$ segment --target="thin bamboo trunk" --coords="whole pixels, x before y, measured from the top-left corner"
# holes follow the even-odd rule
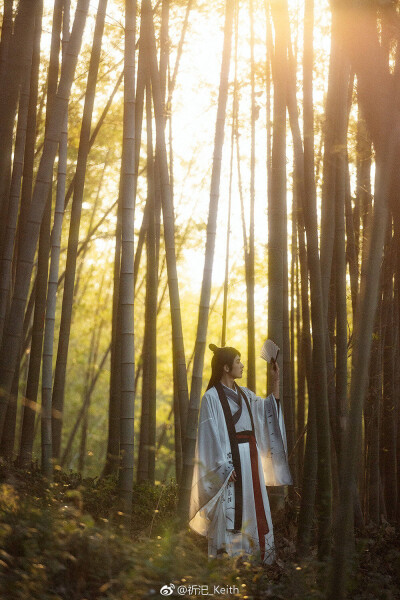
[[[142,396],[142,411],[140,423],[140,437],[137,481],[148,480],[153,486],[155,481],[156,409],[157,346],[157,318],[158,264],[156,221],[159,217],[160,203],[156,202],[155,179],[155,165],[153,147],[152,111],[151,90],[151,77],[149,60],[146,60],[146,111],[147,133],[147,197],[146,210],[147,214],[146,233],[146,287],[145,310],[145,324],[142,355],[143,363]],[[160,79],[161,95],[164,102],[167,86],[167,72],[169,56],[169,39],[168,35],[169,19],[169,2],[163,0],[162,7],[160,39]]]
[[[272,69],[272,62],[274,53],[272,35],[272,29],[270,3],[266,1],[265,6],[266,27],[265,44],[266,53],[265,60],[266,84],[266,162],[267,184],[267,194],[266,198],[268,206],[272,204],[272,187],[271,183],[272,179],[272,130],[271,107]],[[265,368],[266,383],[264,389],[267,394],[268,380],[268,364]]]
[[[320,245],[321,277],[324,311],[324,318],[327,319],[329,290],[331,283],[331,272],[335,233],[335,197],[336,175],[336,158],[337,148],[336,143],[341,143],[337,139],[338,115],[342,105],[341,100],[343,92],[343,85],[341,85],[342,53],[338,42],[337,19],[333,14],[331,29],[331,42],[327,97],[325,109],[324,145],[321,214],[321,238]]]
[[[311,538],[317,481],[317,463],[318,459],[317,450],[317,439],[315,407],[315,403],[313,400],[314,389],[308,386],[308,393],[309,397],[307,423],[307,435],[305,448],[303,473],[302,482],[302,491],[296,543],[296,553],[299,558],[304,558],[309,554]]]
[[[266,160],[267,182],[267,200],[269,204],[271,200],[271,196],[272,148],[272,143],[271,128],[272,124],[271,115],[271,65],[273,58],[272,23],[271,25],[270,8],[270,2],[265,2],[266,24],[266,40],[265,38],[266,56],[265,66],[266,74],[266,128],[267,132],[266,141]]]
[[[96,360],[95,356],[98,349],[98,342],[99,336],[97,336],[96,328],[93,327],[89,349],[88,362],[86,370],[85,382],[83,396],[83,413],[81,421],[82,422],[81,431],[81,437],[79,447],[78,464],[77,471],[82,474],[84,469],[86,449],[88,425],[89,403],[87,400],[89,382],[93,375],[93,366]],[[97,349],[95,347],[97,341]]]
[[[400,352],[399,347],[399,316],[398,305],[399,299],[398,292],[398,281],[395,282],[394,315],[394,346],[395,350],[394,354],[394,371],[395,375],[394,386],[395,410],[395,414],[399,414],[400,375],[399,377]],[[397,496],[396,517],[398,517],[400,504],[399,494],[400,484],[399,480],[400,456],[400,446],[399,423],[399,419],[397,416],[397,421],[395,425],[396,431],[396,466],[395,470],[396,476]]]
[[[272,149],[271,194],[268,204],[268,337],[274,340],[281,350],[281,358],[285,356],[283,327],[284,329],[284,254],[287,250],[287,233],[285,229],[286,194],[286,99],[287,77],[287,59],[288,41],[284,18],[286,9],[283,3],[271,3],[271,11],[275,34],[275,45],[272,60],[272,77],[274,89],[273,100],[273,126]],[[269,494],[273,508],[282,508],[284,503],[283,490],[279,488],[271,488]],[[267,393],[271,393],[271,380],[268,375],[268,386]],[[271,368],[269,364],[268,369],[269,375]]]
[[[395,255],[395,304],[394,308],[395,314],[396,342],[395,346],[397,349],[395,360],[395,398],[398,400],[400,393],[400,351],[399,347],[400,333],[400,284],[399,280],[400,274],[400,246],[399,242],[400,238],[399,217],[395,215],[394,220]],[[400,440],[400,423],[399,410],[397,410],[398,417],[397,420],[397,446],[396,450],[397,460],[397,485],[398,489],[397,500],[397,517],[399,520],[400,514]]]
[[[122,214],[121,205],[119,201],[117,214],[116,239],[114,263],[114,283],[112,325],[111,358],[110,389],[108,419],[109,417],[106,462],[101,477],[117,472],[119,463],[120,425],[120,366],[121,362],[120,355],[121,349],[120,340],[119,294]],[[138,176],[143,110],[145,84],[146,52],[146,45],[143,21],[142,19],[140,32],[137,82],[136,89],[135,114],[135,196]],[[134,293],[136,289],[137,275],[139,271],[140,259],[144,242],[147,217],[147,208],[145,210],[136,249],[136,254],[134,260]]]
[[[234,23],[234,37],[235,41],[234,52],[234,82],[232,106],[231,146],[230,164],[229,185],[228,212],[226,242],[225,269],[223,307],[221,343],[221,347],[226,346],[227,330],[228,298],[229,264],[230,238],[232,197],[232,188],[233,170],[234,150],[235,138],[237,143],[237,152],[239,157],[238,135],[237,130],[238,125],[237,121],[238,117],[238,80],[237,76],[238,56],[238,27],[239,7],[238,3],[235,8]],[[238,157],[238,167],[240,170],[240,161]],[[246,253],[246,244],[245,251]],[[242,193],[241,198],[242,201]]]
[[[196,439],[198,415],[201,393],[208,321],[216,231],[219,195],[221,167],[228,91],[228,82],[231,57],[231,45],[234,11],[234,0],[226,0],[224,32],[224,40],[221,67],[216,126],[215,131],[213,161],[210,190],[210,196],[204,266],[196,336],[196,346],[193,366],[189,408],[187,422],[183,421],[185,435],[184,452],[184,463],[178,503],[178,510],[182,523],[186,520],[189,508],[189,502],[193,469],[193,461]]]
[[[333,359],[335,351],[335,334],[336,312],[337,301],[336,300],[337,293],[336,284],[336,263],[332,259],[331,278],[328,299],[326,342],[327,365],[328,377],[328,393],[329,415],[331,435],[331,446],[332,482],[333,505],[336,505],[337,497],[339,493],[339,472],[338,467],[339,457],[337,449],[339,445],[338,435],[337,418],[335,375]]]
[[[152,223],[149,233],[154,239],[154,255],[155,271],[151,278],[149,305],[149,314],[153,309],[153,318],[155,322],[154,313],[158,314],[162,304],[157,301],[158,295],[159,279],[158,275],[160,254],[161,194],[158,161],[154,161],[154,175],[153,179],[154,183],[154,232]],[[155,447],[151,449],[151,460],[149,468],[151,477],[155,478],[156,448],[156,392],[157,370],[157,330],[150,328],[151,340],[153,345],[151,349],[151,358],[149,366],[149,378],[151,382],[150,391],[154,398],[152,406],[153,414],[153,424],[150,432],[152,441]],[[171,141],[170,168],[172,168],[172,143]],[[178,246],[178,256],[181,249],[183,249],[183,241],[181,247]],[[181,464],[181,457],[179,457],[179,464]]]
[[[81,438],[79,450],[78,466],[77,468],[78,472],[82,475],[84,470],[85,465],[86,453],[87,441],[89,418],[89,411],[90,403],[89,401],[85,407],[84,414],[82,419]]]
[[[250,174],[250,213],[248,258],[246,268],[247,315],[247,338],[248,342],[247,363],[247,387],[256,393],[256,374],[255,351],[255,325],[254,304],[255,282],[255,247],[254,230],[255,224],[254,220],[255,206],[255,181],[256,159],[255,153],[256,141],[256,121],[258,117],[258,111],[256,106],[255,87],[254,35],[254,7],[253,0],[250,0],[249,4],[250,22],[250,69],[251,91],[251,131]]]
[[[237,119],[235,131],[236,151],[238,182],[238,189],[240,202],[243,243],[245,275],[246,289],[246,297],[247,299],[250,287],[248,280],[251,270],[248,265],[249,261],[249,245],[246,226],[246,218],[245,211],[243,187],[242,182],[241,165],[240,138],[239,123]],[[236,102],[237,106],[236,110],[239,115],[239,101],[237,98]]]
[[[273,121],[272,156],[271,201],[268,206],[268,263],[269,267],[268,272],[269,283],[268,288],[268,334],[283,350],[283,254],[285,250],[283,245],[286,238],[286,233],[284,229],[284,220],[286,197],[286,96],[287,44],[286,33],[283,23],[283,9],[275,3],[271,5],[273,22],[275,30],[275,43],[274,54],[272,58],[272,74],[274,86]]]
[[[355,241],[355,232],[353,218],[353,214],[351,202],[350,179],[349,171],[347,167],[346,180],[345,205],[346,244],[346,257],[349,267],[352,313],[353,319],[354,321],[358,292],[358,258]]]
[[[120,416],[120,456],[118,484],[119,497],[126,524],[130,523],[132,508],[132,494],[134,471],[134,420],[135,394],[134,375],[135,369],[134,334],[134,228],[136,179],[135,170],[135,61],[136,27],[136,0],[126,0],[125,9],[124,85],[124,108],[123,141],[120,186],[120,196],[122,225],[121,230],[121,260],[119,293],[121,349],[121,393]]]
[[[160,56],[159,61],[160,83],[162,98],[164,105],[166,101],[167,81],[167,76],[169,57],[169,4],[170,4],[169,0],[162,0],[161,13],[160,42]]]
[[[347,91],[346,80],[348,76],[348,69],[346,65],[341,71],[341,77],[340,86],[343,90],[338,99],[338,105],[336,131],[336,141],[341,149],[336,155],[335,184],[335,195],[334,202],[335,216],[334,220],[335,226],[335,262],[336,314],[336,387],[335,391],[336,411],[336,423],[337,455],[339,472],[343,471],[341,466],[343,438],[347,417],[347,306],[346,283],[346,259],[345,236],[345,209],[346,181],[348,170],[346,146],[347,130]],[[339,91],[335,92],[339,95]]]
[[[312,361],[311,328],[308,289],[308,262],[305,238],[304,202],[301,194],[306,194],[315,201],[313,130],[313,102],[312,67],[313,59],[312,42],[313,20],[313,0],[309,0],[305,6],[305,38],[304,73],[303,77],[304,89],[304,192],[301,188],[301,162],[298,168],[300,172],[297,176],[299,188],[299,192],[296,196],[299,246],[302,324],[300,353],[303,358],[304,369],[307,381],[308,397],[307,431],[302,476],[302,485],[301,500],[296,545],[296,553],[301,558],[307,556],[310,548],[317,480],[318,450],[317,446],[316,417],[316,404],[314,384],[312,376]]]
[[[63,130],[61,135],[59,152],[57,186],[53,228],[51,234],[50,263],[46,307],[43,348],[42,381],[41,397],[42,405],[42,424],[41,428],[42,450],[42,471],[47,477],[51,477],[53,465],[52,459],[53,455],[52,448],[52,404],[51,400],[53,377],[53,360],[56,305],[59,275],[60,251],[63,217],[64,219],[64,204],[67,170],[68,112],[65,117]]]
[[[292,296],[293,328],[292,339],[295,343],[292,352],[293,386],[296,396],[296,433],[295,435],[297,447],[297,479],[298,485],[302,478],[304,459],[304,436],[303,434],[305,427],[305,358],[302,349],[301,297],[300,287],[299,245],[298,240],[299,236],[298,205],[297,190],[294,186],[293,193],[292,218],[293,227],[292,240],[292,260],[293,264],[292,273]],[[296,363],[296,355],[297,357],[297,366]]]
[[[235,134],[235,121],[236,117],[235,113],[235,109],[233,109],[231,137],[231,148],[230,165],[229,186],[228,209],[227,221],[226,236],[225,268],[224,287],[222,319],[221,347],[226,346],[227,332],[228,304],[229,265],[229,261],[231,218],[232,194],[233,163]]]
[[[156,214],[154,177],[154,162],[152,136],[152,116],[150,74],[148,79],[146,89],[147,150],[147,185],[148,194],[147,198],[149,218],[146,239],[147,260],[146,265],[145,325],[142,356],[143,362],[142,407],[140,426],[140,435],[137,478],[138,482],[147,480],[154,485],[155,467],[156,401],[156,360],[157,356],[156,339],[156,326],[158,275],[158,266],[156,262],[156,227],[155,220]]]
[[[359,262],[359,255],[361,254],[362,242],[362,233],[361,226],[365,229],[367,215],[370,209],[371,203],[371,157],[372,153],[371,140],[366,127],[366,123],[360,114],[361,110],[360,106],[358,110],[357,131],[357,181],[355,203],[353,213],[354,231],[357,261],[357,268]],[[359,270],[357,269],[357,276]]]
[[[379,525],[380,519],[380,501],[379,503],[380,475],[379,444],[380,439],[381,417],[382,375],[381,325],[381,293],[380,296],[375,320],[369,372],[369,384],[364,413],[365,420],[366,442],[365,446],[367,455],[366,466],[366,513],[367,519]]]
[[[297,474],[296,455],[293,451],[295,444],[295,418],[294,403],[293,399],[294,391],[292,387],[291,356],[291,347],[289,313],[289,276],[287,252],[284,252],[284,263],[283,267],[284,271],[283,306],[283,371],[284,375],[282,388],[283,406],[285,417],[285,423],[287,438],[288,456],[290,457],[289,462],[290,467],[293,474],[294,485],[297,485]],[[289,487],[289,497],[294,501],[294,486]],[[285,229],[287,232],[287,205],[285,205]]]
[[[394,366],[393,303],[393,291],[394,247],[392,235],[392,224],[390,218],[386,235],[384,266],[383,301],[383,390],[381,451],[382,477],[388,517],[391,521],[395,520],[397,507],[397,477],[396,472],[397,468],[396,449],[396,421],[393,416],[396,412],[396,401],[394,395]]]
[[[171,192],[166,148],[165,131],[165,120],[159,73],[157,65],[157,57],[155,43],[154,26],[151,11],[151,1],[143,0],[143,16],[146,20],[148,28],[148,45],[156,129],[156,162],[160,180],[166,257],[172,326],[174,381],[177,393],[175,396],[179,405],[179,411],[176,411],[175,420],[181,427],[180,431],[181,439],[176,441],[180,447],[182,443],[182,439],[188,406],[188,395],[185,357],[181,314],[176,259],[174,233],[174,215]]]
[[[292,229],[291,246],[290,283],[290,296],[289,333],[290,361],[288,366],[290,373],[290,378],[292,394],[293,430],[294,440],[298,443],[298,437],[297,430],[299,423],[297,416],[296,385],[295,362],[295,357],[300,339],[300,330],[296,341],[296,313],[295,300],[298,289],[296,279],[296,267],[298,263],[297,232],[297,225],[296,218],[297,212],[295,194],[294,192],[291,214]],[[299,453],[297,450],[294,462],[296,466],[295,479],[295,486],[298,487],[299,477],[300,474],[298,461]],[[289,489],[289,494],[295,493],[295,487]],[[302,432],[304,428],[304,422],[301,431]],[[303,420],[304,418],[304,408],[303,410]],[[297,304],[297,309],[300,307]]]
[[[324,312],[324,319],[328,319],[328,299],[330,287],[334,287],[336,296],[336,288],[332,265],[336,231],[335,221],[337,209],[344,201],[346,178],[345,162],[347,139],[347,122],[349,78],[349,67],[339,40],[338,21],[336,14],[332,16],[331,37],[331,48],[326,109],[326,119],[324,135],[324,150],[321,218],[321,275]],[[343,383],[343,370],[347,353],[347,343],[343,347],[343,321],[339,321],[339,340],[341,344],[337,374],[339,378],[339,384],[336,389],[335,382],[334,347],[329,342],[329,335],[325,336],[326,349],[329,417],[333,441],[332,456],[336,450],[337,463],[340,471],[341,430],[344,426],[346,393],[346,387]],[[333,342],[334,321],[330,329]],[[332,316],[333,320],[336,311],[332,303]],[[338,277],[341,282],[344,275],[339,272]],[[341,398],[335,397],[338,390]],[[340,211],[339,218],[343,219]]]
[[[83,396],[84,412],[82,419],[81,438],[79,450],[78,467],[78,472],[82,474],[84,470],[85,465],[87,441],[91,393],[89,393],[92,386],[90,384],[95,380],[96,367],[98,359],[101,336],[102,330],[106,321],[102,317],[98,326],[94,326],[93,330],[88,362],[87,374]],[[105,294],[105,300],[102,304],[100,301],[104,285],[105,274],[103,273],[102,279],[99,287],[98,296],[98,306],[100,315],[105,310],[108,304],[108,293]]]

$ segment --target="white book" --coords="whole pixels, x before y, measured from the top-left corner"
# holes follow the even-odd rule
[[[272,362],[272,363],[276,361],[279,353],[279,348],[272,340],[268,339],[264,342],[261,352],[260,357],[266,361],[267,362]]]

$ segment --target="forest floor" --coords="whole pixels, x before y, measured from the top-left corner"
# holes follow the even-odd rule
[[[296,511],[289,505],[273,516],[277,560],[272,566],[266,566],[229,557],[207,560],[207,540],[188,529],[178,530],[174,524],[177,488],[175,482],[154,487],[144,484],[134,486],[134,509],[131,529],[126,531],[117,510],[116,482],[113,477],[102,479],[85,479],[73,472],[55,471],[54,481],[49,485],[36,468],[28,471],[0,463],[0,598],[10,600],[93,600],[99,598],[107,600],[138,600],[156,598],[168,595],[174,598],[238,598],[245,600],[308,600],[324,598],[330,565],[318,562],[314,546],[307,560],[299,562],[295,555]],[[385,522],[380,526],[367,526],[363,532],[356,531],[356,548],[348,581],[348,598],[352,600],[400,600],[400,529]]]

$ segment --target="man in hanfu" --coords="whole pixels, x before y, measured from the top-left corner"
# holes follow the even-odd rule
[[[218,557],[225,553],[231,556],[248,555],[260,560],[262,564],[272,564],[276,558],[272,519],[266,486],[289,485],[293,483],[288,463],[286,434],[282,409],[279,398],[279,367],[276,360],[272,359],[272,393],[266,398],[259,397],[248,388],[238,386],[234,380],[242,378],[244,367],[240,359],[240,352],[232,347],[218,347],[210,343],[209,348],[213,351],[211,379],[201,402],[195,453],[193,478],[190,498],[189,525],[192,530],[208,538],[208,557]]]

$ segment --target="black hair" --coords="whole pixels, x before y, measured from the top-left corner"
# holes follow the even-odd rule
[[[214,352],[211,363],[212,372],[210,380],[208,385],[207,390],[214,386],[219,382],[222,377],[223,373],[224,365],[228,365],[231,370],[234,360],[237,356],[241,357],[241,353],[236,349],[232,347],[223,347],[219,348],[214,344],[210,344],[209,348]]]

